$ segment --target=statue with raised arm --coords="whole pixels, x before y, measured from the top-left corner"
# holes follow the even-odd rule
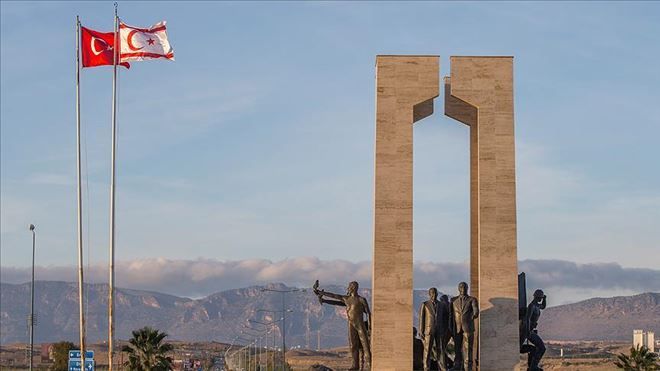
[[[479,314],[478,302],[476,298],[468,295],[468,284],[462,281],[458,286],[459,295],[451,299],[450,307],[452,311],[450,318],[450,326],[454,340],[456,351],[456,355],[453,370],[473,371],[474,356],[474,343],[475,321]]]
[[[370,369],[371,360],[369,330],[371,320],[370,318],[371,314],[367,300],[358,294],[358,290],[359,286],[357,282],[353,281],[349,283],[346,295],[332,293],[319,289],[318,279],[313,286],[313,290],[319,299],[320,303],[334,305],[345,306],[348,320],[349,343],[353,364],[350,370],[360,370],[360,351],[362,350],[366,364],[366,370]],[[324,297],[330,298],[335,300],[329,300]]]
[[[541,312],[546,306],[546,296],[541,289],[538,289],[534,292],[532,301],[528,305],[526,313],[525,324],[526,327],[525,332],[526,339],[534,346],[530,350],[528,356],[528,371],[542,371],[539,364],[545,352],[546,348],[542,339],[538,334],[537,328],[538,322]]]

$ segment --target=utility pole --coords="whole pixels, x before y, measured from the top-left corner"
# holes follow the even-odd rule
[[[34,313],[34,300],[35,264],[35,247],[36,237],[35,228],[34,224],[30,224],[29,229],[32,233],[32,263],[31,286],[31,297],[30,316],[28,319],[30,330],[29,341],[30,339],[29,352],[29,370],[32,371],[33,367],[33,354],[34,332],[34,322],[35,318]]]

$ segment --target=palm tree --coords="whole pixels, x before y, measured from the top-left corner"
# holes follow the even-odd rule
[[[622,353],[617,356],[618,361],[613,362],[617,367],[626,371],[651,371],[660,370],[660,365],[657,354],[650,352],[648,348],[643,346],[630,349],[630,355]]]
[[[133,337],[129,340],[129,344],[122,347],[122,351],[128,353],[128,361],[124,364],[132,371],[165,371],[172,369],[172,359],[165,354],[173,350],[173,346],[168,343],[163,343],[163,339],[169,335],[147,326],[146,327],[132,331]]]

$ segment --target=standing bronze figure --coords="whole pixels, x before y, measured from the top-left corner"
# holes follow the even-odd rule
[[[453,370],[473,371],[474,356],[473,352],[474,344],[475,320],[479,314],[478,302],[476,298],[468,295],[468,284],[462,281],[458,286],[459,295],[452,298],[450,306],[452,310],[452,314],[450,317],[450,325],[456,349],[456,355]]]
[[[525,320],[525,338],[534,346],[528,348],[528,371],[543,371],[539,366],[541,360],[545,352],[546,348],[542,339],[538,334],[537,325],[541,312],[546,306],[546,296],[542,290],[537,289],[534,293],[532,301],[529,304],[527,308]]]
[[[418,336],[417,328],[413,327],[413,371],[419,371],[424,369],[423,363],[424,345],[422,340]]]
[[[366,299],[358,294],[358,290],[359,286],[357,282],[353,281],[349,283],[346,295],[342,295],[319,290],[319,284],[317,279],[313,287],[314,292],[318,297],[321,304],[326,303],[334,305],[338,305],[345,306],[348,320],[349,343],[353,364],[350,370],[360,370],[360,349],[364,353],[365,365],[366,370],[370,370],[371,359],[369,331],[371,320],[371,315],[368,303]],[[337,301],[330,301],[323,298],[324,295]]]
[[[431,370],[433,362],[437,361],[438,369],[443,371],[447,371],[446,348],[448,340],[450,310],[448,302],[437,300],[437,289],[433,287],[428,290],[429,296],[429,300],[424,302],[420,307],[419,320],[420,335],[424,343],[423,354],[423,367],[425,371]]]

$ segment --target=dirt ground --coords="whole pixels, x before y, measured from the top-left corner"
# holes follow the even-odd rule
[[[591,359],[554,359],[550,358],[544,360],[543,367],[545,371],[559,371],[563,370],[580,371],[610,371],[619,370],[612,364],[613,360],[609,358]],[[309,354],[305,355],[301,354],[292,354],[287,356],[287,361],[295,371],[309,371],[310,367],[316,364],[320,364],[330,368],[335,371],[348,370],[351,364],[350,356],[324,355],[315,355]],[[520,369],[525,371],[526,367],[526,360],[521,360]]]
[[[547,342],[548,351],[542,363],[544,370],[551,371],[569,370],[574,371],[609,371],[618,370],[613,363],[616,354],[627,351],[629,345],[624,343],[600,342]],[[287,352],[287,361],[295,371],[306,371],[316,364],[324,365],[336,371],[347,370],[351,365],[350,355],[347,348],[336,348],[322,351],[303,350]],[[526,357],[521,357],[520,370],[526,370]],[[565,357],[560,356],[563,350]]]
[[[612,371],[617,369],[613,364],[616,354],[628,351],[630,345],[626,343],[600,342],[550,342],[546,344],[548,349],[543,360],[543,366],[545,371],[571,370],[578,371]],[[347,347],[319,350],[291,350],[287,352],[287,361],[295,371],[309,371],[311,366],[318,364],[326,366],[335,371],[346,370],[350,367],[351,361]],[[176,350],[172,358],[199,358],[202,354],[218,356],[224,355],[225,344],[213,343],[198,343],[174,342]],[[25,369],[27,363],[25,355],[25,344],[12,344],[0,346],[0,370],[6,370]],[[97,362],[97,369],[107,369],[107,347],[102,344],[93,344],[88,348],[95,351],[95,358]],[[39,351],[35,354],[35,369],[46,370],[51,363],[46,359],[42,359]],[[526,370],[526,358],[521,357],[521,370]],[[120,351],[118,362],[122,361]]]

